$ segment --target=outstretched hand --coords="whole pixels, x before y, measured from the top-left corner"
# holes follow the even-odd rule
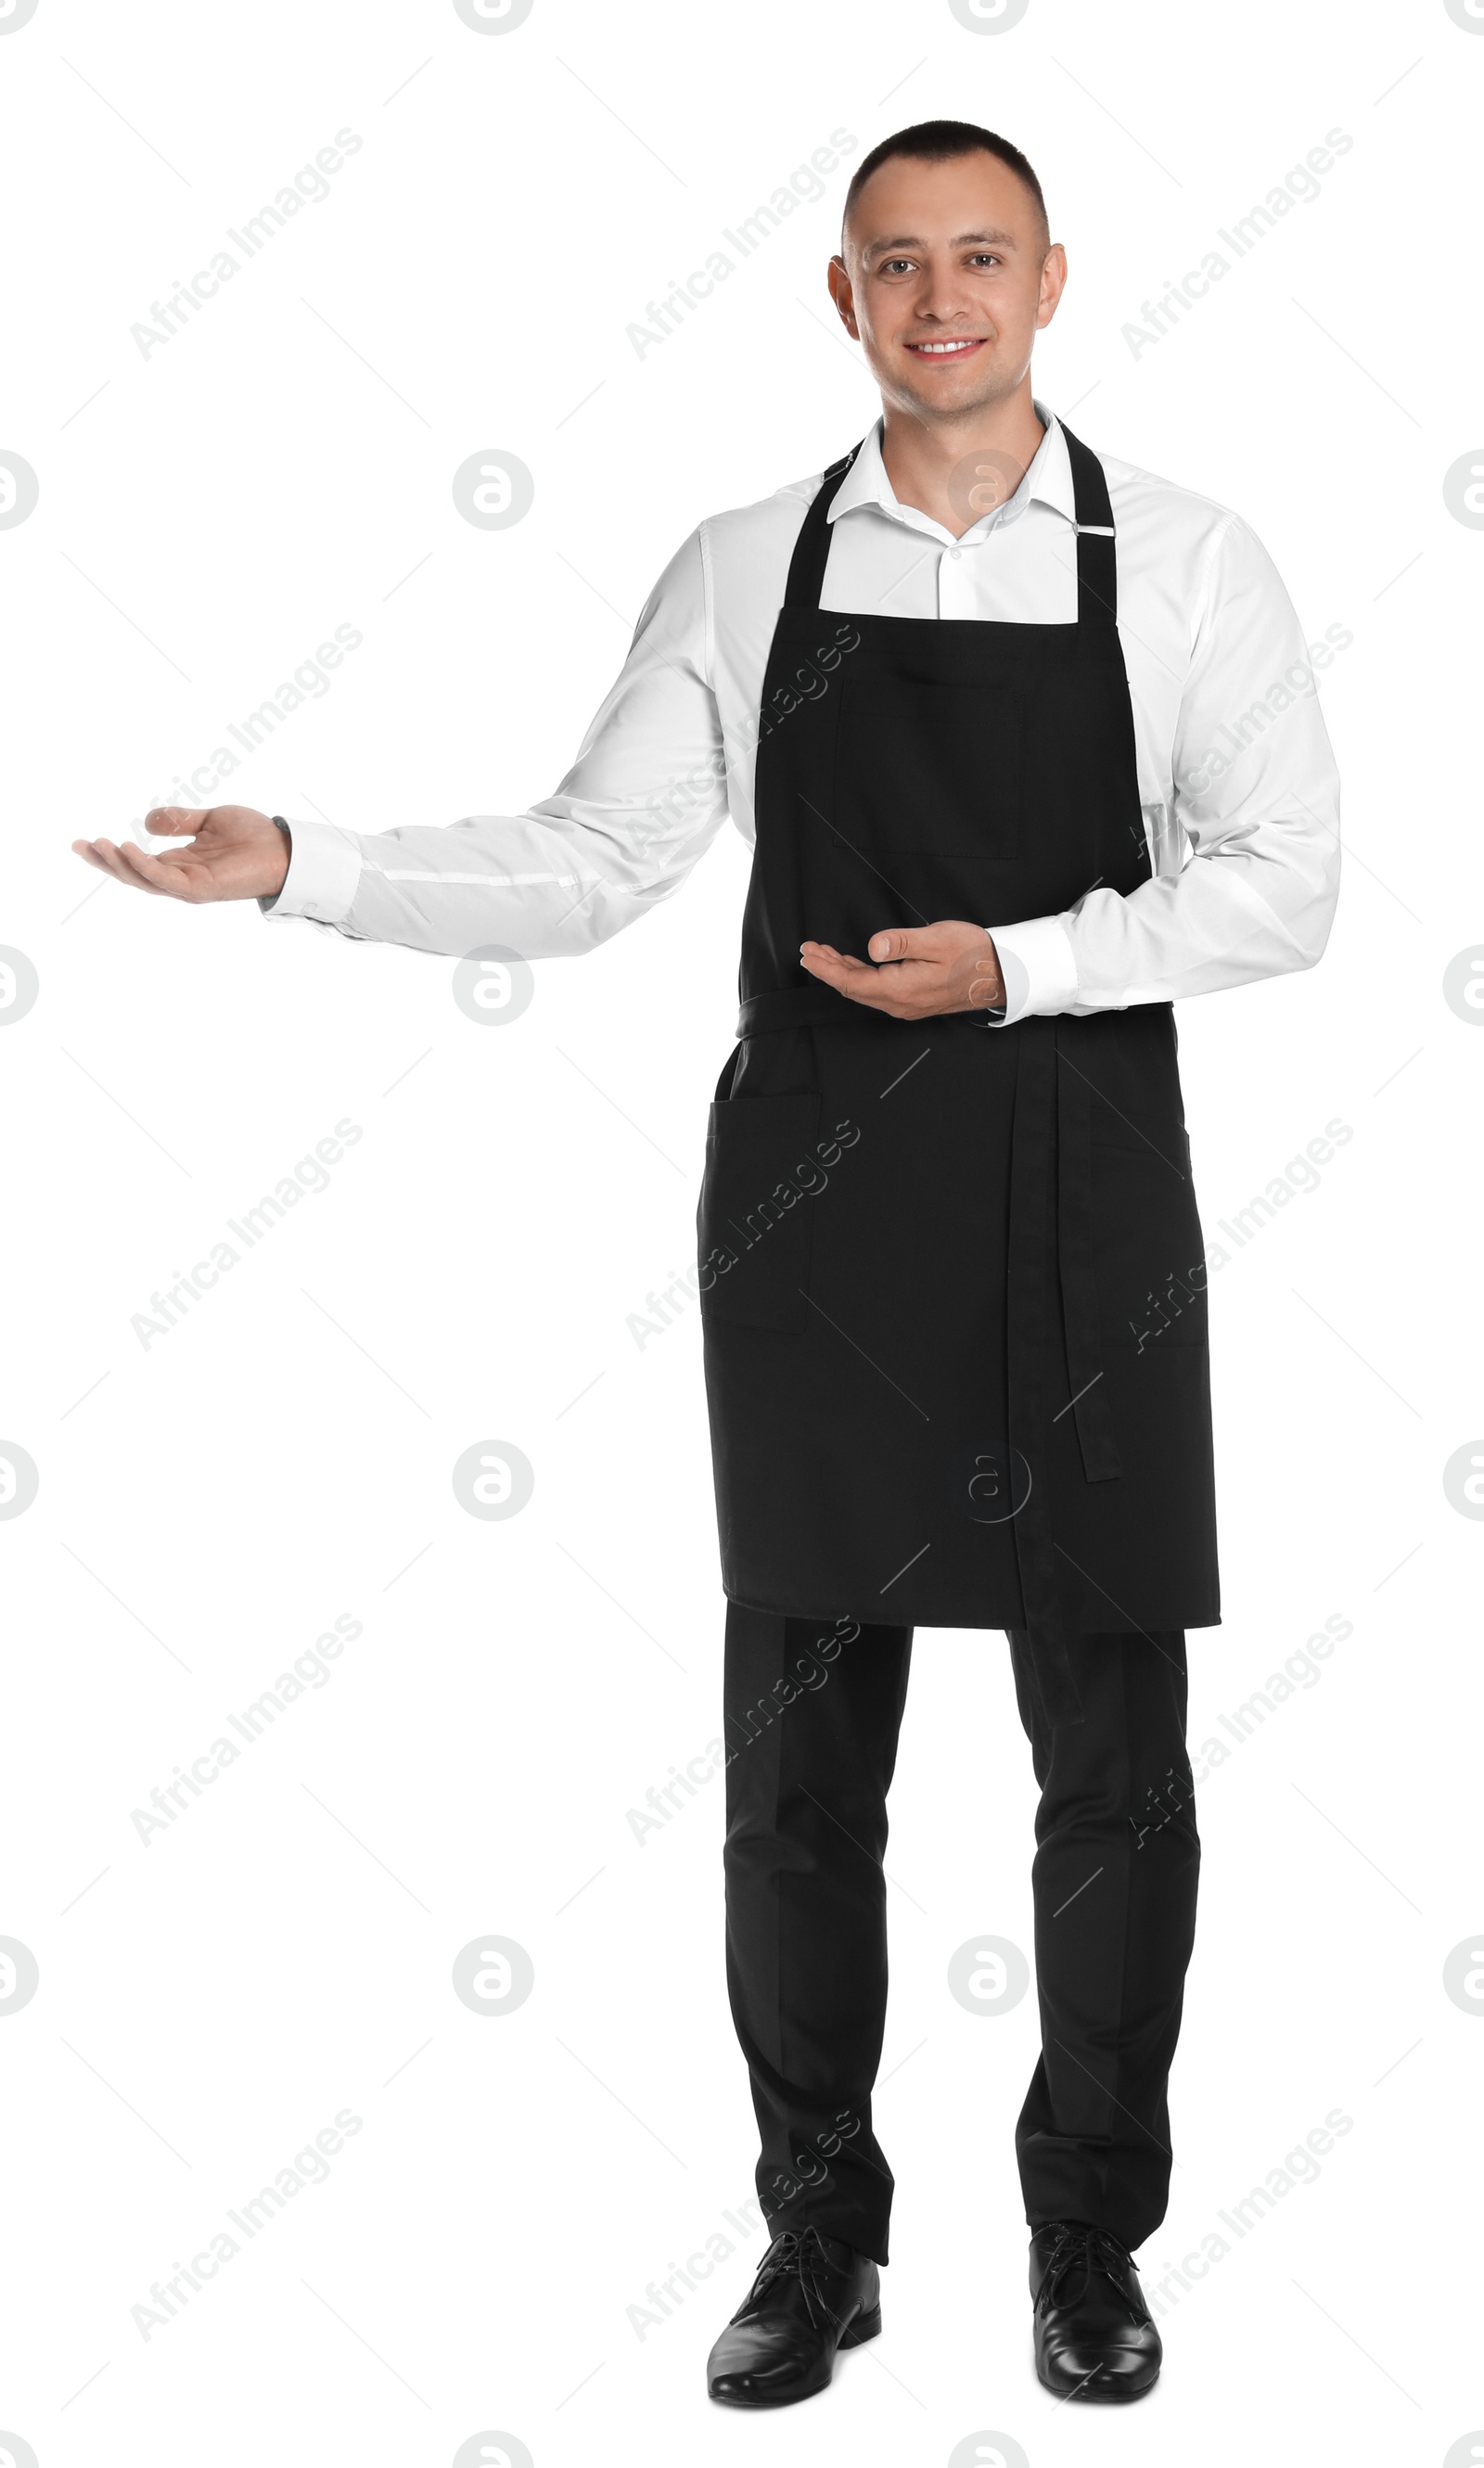
[[[288,866],[289,845],[271,817],[242,806],[225,806],[201,811],[170,806],[149,811],[145,828],[153,835],[179,835],[190,844],[151,856],[132,842],[78,839],[72,849],[93,866],[138,889],[193,903],[274,896],[282,889]]]
[[[872,936],[867,948],[873,966],[819,943],[806,941],[800,948],[801,964],[809,972],[845,995],[897,1018],[914,1020],[938,1014],[998,1008],[1004,1001],[1004,985],[993,940],[985,928],[958,920],[916,928],[887,928]]]

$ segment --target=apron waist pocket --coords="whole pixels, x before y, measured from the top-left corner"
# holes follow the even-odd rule
[[[819,1139],[820,1094],[814,1092],[776,1097],[724,1099],[712,1104],[697,1225],[701,1319],[762,1331],[802,1334],[809,1320],[809,1272],[815,1200],[829,1178],[821,1148],[837,1162],[838,1148]]]

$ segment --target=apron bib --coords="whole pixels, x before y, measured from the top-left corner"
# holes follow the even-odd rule
[[[993,1026],[982,1013],[906,1022],[879,1017],[807,976],[797,953],[807,937],[858,956],[881,927],[1054,915],[1099,883],[1125,895],[1150,877],[1129,689],[1116,625],[1116,552],[1107,480],[1097,456],[1064,430],[1076,490],[1078,621],[1056,626],[821,611],[831,501],[855,453],[830,468],[800,531],[765,674],[756,775],[756,847],[742,930],[738,1039],[712,1105],[697,1226],[707,1390],[725,1593],[748,1608],[827,1620],[1039,1630],[1053,1685],[1067,1633],[1208,1626],[1219,1619],[1203,1240],[1192,1185],[1171,1004]]]

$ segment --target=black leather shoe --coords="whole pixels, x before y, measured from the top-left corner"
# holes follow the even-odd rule
[[[1036,2368],[1040,2384],[1060,2396],[1089,2401],[1132,2399],[1145,2394],[1159,2377],[1163,2346],[1143,2297],[1137,2272],[1127,2248],[1110,2232],[1080,2223],[1057,2221],[1039,2227],[1032,2237],[1030,2262]]]
[[[874,2261],[846,2243],[810,2228],[778,2233],[765,2255],[750,2293],[714,2346],[708,2362],[708,2392],[713,2400],[743,2407],[780,2406],[807,2398],[830,2385],[836,2349],[851,2347],[876,2336],[880,2331],[879,2273]]]

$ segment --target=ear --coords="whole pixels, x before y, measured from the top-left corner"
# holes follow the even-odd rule
[[[860,339],[855,312],[852,281],[843,257],[837,254],[830,260],[827,271],[828,286],[836,309],[847,331],[854,339]]]
[[[1055,243],[1048,250],[1042,266],[1037,313],[1038,331],[1049,325],[1057,310],[1067,278],[1067,266],[1064,249],[1060,243]]]

